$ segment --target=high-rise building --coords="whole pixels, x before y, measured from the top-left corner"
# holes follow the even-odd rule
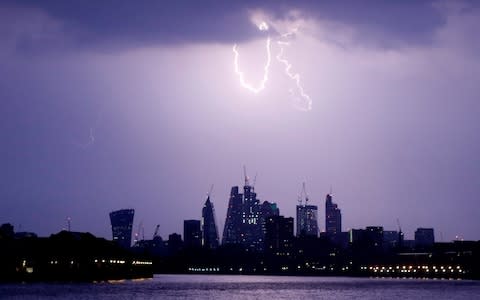
[[[318,236],[318,224],[317,219],[318,211],[318,207],[314,205],[303,205],[301,204],[296,206],[296,233],[298,237],[302,235],[307,236]]]
[[[415,232],[415,246],[418,247],[424,248],[433,246],[434,242],[434,229],[432,228],[418,228]]]
[[[210,249],[216,249],[219,245],[219,239],[215,219],[214,212],[214,208],[212,203],[210,200],[210,196],[208,196],[204,206],[202,210],[202,229],[203,237],[202,242],[203,246]]]
[[[341,211],[338,207],[337,204],[333,203],[331,194],[327,194],[326,198],[325,207],[325,221],[326,231],[327,235],[331,236],[341,232]]]
[[[254,191],[254,187],[250,185],[246,177],[245,181],[243,197],[242,222],[242,244],[253,250],[259,250],[262,248],[263,240],[263,235],[262,226],[260,222],[260,201],[258,200]]]
[[[265,201],[261,204],[260,211],[260,218],[259,218],[263,234],[263,242],[266,232],[266,221],[268,217],[273,216],[278,216],[279,214],[279,208],[278,208],[276,203],[272,203],[267,201]]]
[[[202,239],[201,222],[200,220],[184,220],[184,243],[185,247],[190,248],[197,248],[201,247],[202,243]]]
[[[243,195],[239,191],[238,185],[231,189],[226,219],[223,233],[222,244],[241,244],[241,233],[242,221]]]
[[[287,218],[283,216],[269,216],[266,220],[265,248],[267,252],[276,254],[277,255],[290,255],[292,250],[293,244],[294,221],[292,217]]]
[[[132,230],[133,221],[134,217],[134,209],[121,209],[123,210],[114,211],[109,214],[111,222],[113,240],[118,243],[121,247],[128,248],[131,246]]]
[[[252,251],[262,251],[264,247],[265,231],[266,233],[265,222],[267,217],[271,215],[279,215],[277,204],[266,201],[262,203],[257,199],[257,195],[254,190],[254,186],[250,184],[247,176],[245,174],[245,184],[243,188],[243,194],[239,193],[238,186],[232,187],[230,196],[228,209],[225,224],[222,243],[227,244],[239,244]]]

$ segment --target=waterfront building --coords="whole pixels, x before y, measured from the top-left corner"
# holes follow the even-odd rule
[[[418,228],[415,232],[415,245],[416,247],[425,248],[432,247],[434,243],[434,229],[432,228]]]
[[[379,226],[369,226],[364,229],[352,229],[349,231],[350,235],[350,244],[352,247],[353,251],[360,253],[369,253],[369,255],[377,255],[383,253],[384,249],[383,236],[383,227]]]
[[[383,247],[384,234],[383,227],[381,226],[367,226],[365,230],[366,238],[370,246],[376,249],[379,249]]]
[[[123,210],[114,211],[109,214],[111,223],[112,232],[113,240],[119,245],[124,248],[129,248],[131,245],[132,232],[132,228],[134,216],[134,209],[121,209]]]
[[[201,222],[200,220],[184,220],[184,243],[185,247],[190,248],[197,248],[201,247],[202,243],[202,239]]]

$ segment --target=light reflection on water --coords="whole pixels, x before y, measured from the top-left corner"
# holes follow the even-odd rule
[[[399,299],[480,299],[480,281],[454,280],[408,279],[359,278],[339,277],[299,277],[277,276],[203,275],[157,275],[152,279],[116,281],[112,282],[63,284],[59,283],[11,284],[0,284],[0,298],[5,299],[113,299],[117,300],[126,299],[222,299],[226,298],[230,300],[243,299]]]

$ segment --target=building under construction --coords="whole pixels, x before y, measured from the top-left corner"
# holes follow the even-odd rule
[[[253,251],[263,251],[265,243],[265,222],[267,217],[273,215],[279,215],[279,210],[275,203],[265,202],[261,203],[256,194],[254,186],[255,182],[251,184],[244,168],[244,177],[245,183],[243,189],[243,194],[239,193],[239,186],[232,187],[229,202],[225,224],[222,241],[223,244],[239,244],[243,246],[248,250]]]
[[[296,208],[296,236],[318,236],[318,207],[314,205],[308,205],[309,199],[308,195],[306,192],[305,183],[303,183],[302,190],[298,200],[299,204]]]

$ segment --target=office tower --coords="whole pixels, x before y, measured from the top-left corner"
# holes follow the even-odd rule
[[[434,229],[432,228],[418,228],[415,232],[415,245],[416,247],[425,248],[433,246],[434,242]]]
[[[292,217],[287,218],[283,216],[271,216],[266,219],[265,248],[267,252],[282,256],[283,255],[291,255],[292,251],[293,243],[293,233],[294,221]]]
[[[110,216],[112,230],[113,240],[118,243],[121,247],[125,248],[129,248],[131,246],[132,228],[134,216],[134,209],[121,209],[123,210],[114,211],[109,214]]]
[[[279,208],[278,208],[276,203],[272,203],[267,201],[265,201],[261,204],[260,211],[260,215],[259,220],[261,225],[263,236],[263,241],[266,233],[266,221],[268,217],[273,216],[278,216],[279,214]]]
[[[200,220],[184,220],[184,243],[185,247],[190,248],[197,248],[201,247],[202,243],[202,239],[201,222]]]
[[[327,194],[326,198],[325,209],[326,232],[328,236],[333,236],[336,234],[341,232],[341,211],[338,207],[337,204],[333,203],[331,194]]]
[[[222,244],[240,244],[241,240],[242,214],[242,207],[243,195],[239,193],[239,189],[237,185],[231,189],[226,219],[223,233]]]
[[[369,244],[372,248],[381,248],[383,247],[383,243],[384,237],[383,227],[379,226],[367,226],[365,230],[365,236]]]
[[[267,216],[280,214],[276,204],[265,201],[261,204],[254,189],[254,185],[250,183],[245,171],[245,184],[243,188],[243,194],[239,193],[238,186],[232,187],[229,202],[223,235],[223,244],[240,244],[250,251],[262,251],[264,247],[265,230],[265,221]]]
[[[297,205],[296,210],[296,217],[297,219],[296,226],[297,224],[296,231],[297,236],[318,236],[318,222],[317,224],[318,207],[314,205]]]
[[[302,190],[298,200],[299,204],[296,208],[296,236],[318,236],[318,224],[317,220],[318,214],[318,207],[313,205],[308,205],[309,197],[306,191],[306,186],[304,181],[302,185]]]
[[[210,200],[210,196],[208,196],[204,206],[202,210],[202,228],[203,238],[202,242],[203,246],[210,249],[216,249],[219,245],[219,241],[217,229],[215,221],[213,204]]]
[[[243,197],[242,222],[242,244],[253,250],[259,250],[262,246],[263,235],[262,228],[260,221],[260,208],[259,201],[256,197],[253,186],[249,184],[248,178],[245,175],[245,181]]]

